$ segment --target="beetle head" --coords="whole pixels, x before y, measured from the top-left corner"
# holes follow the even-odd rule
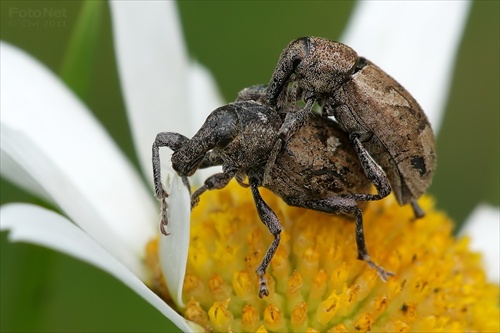
[[[298,83],[298,87],[303,89],[307,95],[312,95],[317,98],[322,98],[329,95],[343,84],[350,79],[356,68],[358,57],[355,51],[349,47],[341,43],[331,41],[327,39],[318,37],[302,37],[291,42],[282,52],[275,70],[268,86],[267,97],[271,105],[275,105],[280,94],[285,89],[287,84],[292,81]]]
[[[347,81],[350,79],[356,68],[358,57],[355,51],[342,43],[334,42],[324,38],[314,37],[309,37],[308,50],[305,57],[296,65],[295,72],[295,79],[298,83],[299,87],[302,87],[305,91],[312,92],[317,98],[330,95]]]

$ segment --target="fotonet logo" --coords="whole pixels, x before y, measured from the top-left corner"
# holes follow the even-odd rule
[[[68,10],[64,8],[60,9],[56,8],[41,8],[36,9],[32,8],[28,8],[11,7],[9,10],[9,17],[14,18],[68,18]]]
[[[14,28],[54,28],[67,27],[68,25],[69,12],[67,8],[49,7],[25,7],[17,6],[8,8],[8,14],[9,20],[7,26]]]

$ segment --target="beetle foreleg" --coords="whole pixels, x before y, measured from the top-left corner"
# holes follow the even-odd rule
[[[161,176],[161,163],[159,153],[159,147],[168,147],[175,151],[181,147],[185,143],[190,140],[188,138],[180,134],[171,132],[162,132],[157,135],[152,147],[152,153],[153,175],[156,198],[161,202],[161,215],[160,230],[162,234],[167,235],[168,234],[164,227],[168,224],[167,211],[168,205],[167,207],[166,199],[168,195],[163,187]],[[183,183],[189,188],[189,183],[187,177],[182,177]]]
[[[178,150],[181,146],[189,140],[188,138],[180,134],[171,132],[162,132],[158,133],[152,147],[152,153],[153,175],[155,190],[156,197],[159,201],[167,197],[161,181],[161,165],[159,153],[159,147],[168,147],[174,151]]]

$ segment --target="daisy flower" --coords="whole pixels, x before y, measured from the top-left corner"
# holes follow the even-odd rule
[[[411,209],[398,206],[393,197],[369,204],[364,213],[367,240],[373,257],[397,274],[386,283],[381,282],[374,271],[356,259],[353,224],[343,218],[286,206],[271,193],[262,190],[264,198],[277,213],[284,228],[281,244],[268,272],[271,295],[263,299],[258,298],[255,268],[271,238],[258,218],[248,191],[232,183],[224,190],[206,193],[191,214],[189,207],[189,194],[167,163],[163,166],[169,198],[169,237],[158,234],[159,210],[152,191],[99,123],[62,82],[35,59],[14,46],[1,42],[1,133],[2,177],[39,196],[59,209],[61,213],[31,204],[12,203],[0,207],[1,230],[7,230],[10,241],[23,241],[48,247],[94,265],[118,279],[152,305],[183,331],[311,332],[382,331],[494,331],[499,329],[498,286],[488,281],[479,256],[470,251],[468,237],[456,239],[451,233],[453,224],[444,213],[435,210],[432,197],[424,196],[420,202],[428,214],[423,220],[411,221]],[[123,94],[143,177],[152,179],[151,146],[157,132],[174,131],[191,136],[209,111],[223,104],[212,78],[204,68],[190,60],[185,49],[174,2],[111,2],[115,47]],[[414,94],[428,114],[434,129],[438,129],[449,83],[454,56],[468,12],[469,2],[382,4],[363,2],[358,4],[342,40],[389,72]],[[433,80],[415,80],[431,73]],[[168,154],[164,152],[162,161],[168,161]]]

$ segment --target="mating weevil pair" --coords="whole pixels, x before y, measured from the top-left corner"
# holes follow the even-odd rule
[[[153,145],[153,165],[156,196],[162,203],[161,231],[165,234],[166,216],[166,194],[161,182],[159,148],[167,146],[174,151],[171,161],[174,169],[185,181],[198,169],[216,165],[222,165],[222,172],[209,177],[191,196],[192,207],[196,204],[201,194],[208,190],[224,188],[233,177],[243,186],[250,186],[259,217],[275,238],[256,270],[260,281],[259,297],[269,295],[264,274],[280,242],[281,225],[276,215],[260,196],[258,186],[266,187],[282,198],[287,204],[325,212],[350,214],[355,217],[358,258],[377,270],[383,280],[392,274],[376,264],[369,258],[364,239],[362,214],[357,202],[378,200],[388,195],[392,188],[400,204],[411,203],[417,218],[424,214],[415,201],[430,185],[435,166],[434,137],[426,116],[411,95],[389,76],[345,45],[320,38],[306,37],[294,41],[283,51],[268,88],[257,86],[243,90],[237,101],[214,110],[200,129],[191,139],[176,133],[168,132],[159,133]],[[321,105],[323,117],[316,117],[310,112],[315,101]],[[305,107],[297,111],[295,103],[297,96],[304,99]],[[371,184],[377,188],[377,194],[368,194]],[[334,116],[336,121],[329,120],[327,116]],[[243,183],[247,177],[249,185]]]

